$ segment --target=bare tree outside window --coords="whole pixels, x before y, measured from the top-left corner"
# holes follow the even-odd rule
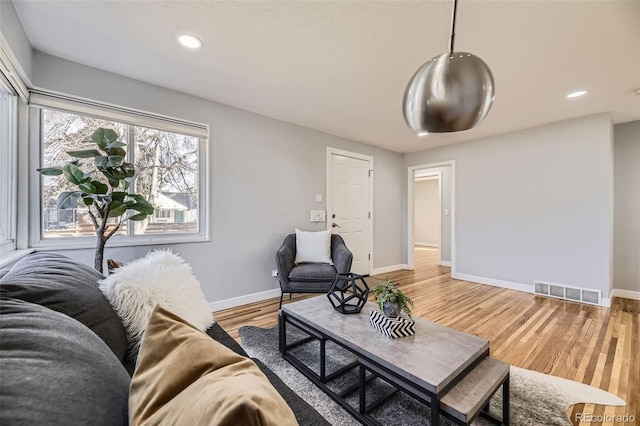
[[[137,175],[135,186],[137,192],[146,196],[148,200],[155,208],[155,215],[149,218],[148,223],[143,223],[135,229],[135,234],[150,234],[172,232],[198,232],[198,138],[149,128],[135,127],[135,151]]]
[[[87,142],[95,129],[100,127],[113,129],[117,132],[120,140],[126,143],[126,125],[115,122],[53,110],[42,109],[43,135],[42,150],[43,154],[42,167],[52,167],[73,160],[66,152],[87,149]],[[42,176],[43,216],[43,237],[50,238],[85,236],[95,236],[95,231],[88,213],[88,208],[80,201],[75,200],[70,208],[59,209],[57,205],[57,198],[65,191],[72,191],[76,189],[64,176]],[[127,235],[127,224],[123,224],[115,235]],[[89,172],[90,162],[84,162],[80,167],[83,172]],[[116,219],[110,219],[114,224]]]

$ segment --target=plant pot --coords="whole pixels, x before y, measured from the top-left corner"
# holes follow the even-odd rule
[[[399,315],[400,311],[399,306],[395,303],[389,301],[385,301],[383,304],[383,312],[386,316],[391,318],[395,318]]]

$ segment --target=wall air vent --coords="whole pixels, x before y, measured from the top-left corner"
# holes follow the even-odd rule
[[[557,298],[572,301],[590,304],[599,305],[601,304],[601,291],[599,290],[586,289],[555,284],[536,281],[534,284],[534,294]]]

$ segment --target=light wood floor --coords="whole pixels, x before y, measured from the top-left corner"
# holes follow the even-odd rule
[[[415,252],[415,270],[393,272],[379,277],[392,279],[415,302],[414,315],[490,340],[491,355],[513,365],[585,383],[614,393],[629,403],[626,407],[605,407],[590,405],[576,405],[570,412],[572,422],[577,425],[618,425],[623,426],[640,425],[640,301],[615,298],[610,309],[536,296],[526,293],[451,279],[450,268],[437,265],[437,249],[417,248]],[[278,298],[214,313],[217,322],[238,341],[238,328],[246,324],[265,328],[274,326],[277,322]],[[577,413],[588,413],[604,417],[631,415],[635,417],[635,422],[575,422]],[[294,296],[294,301],[307,296]]]

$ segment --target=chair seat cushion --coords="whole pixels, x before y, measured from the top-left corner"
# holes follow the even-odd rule
[[[290,281],[306,282],[333,281],[337,273],[334,266],[324,263],[305,263],[296,266],[292,269],[288,277]]]
[[[333,281],[308,282],[290,281],[286,286],[282,286],[283,293],[328,293],[332,286]]]

